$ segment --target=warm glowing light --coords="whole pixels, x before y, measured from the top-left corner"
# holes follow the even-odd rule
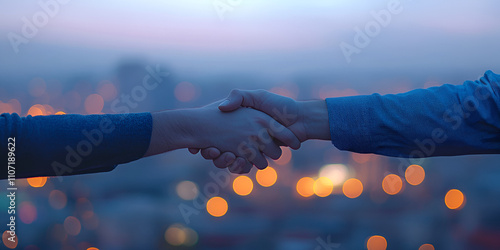
[[[385,250],[387,247],[387,242],[385,238],[382,236],[376,235],[370,237],[367,242],[367,246],[368,250]]]
[[[277,180],[277,173],[274,168],[270,167],[266,167],[268,168],[262,170],[258,170],[256,174],[256,179],[259,184],[264,187],[269,187],[273,185],[274,185]]]
[[[178,225],[173,225],[167,229],[164,236],[166,241],[170,244],[174,246],[179,246],[183,244],[186,240],[187,236],[185,231]]]
[[[344,182],[342,189],[345,196],[349,198],[356,198],[360,196],[362,194],[363,190],[363,185],[361,181],[357,179],[353,178],[351,178]]]
[[[391,195],[395,195],[399,193],[401,191],[403,183],[400,177],[394,174],[388,174],[383,180],[382,185],[383,189],[387,194]]]
[[[452,190],[448,191],[445,197],[445,202],[446,206],[450,209],[462,209],[465,204],[465,197],[463,193],[459,190],[455,189],[450,189]]]
[[[81,230],[81,224],[79,220],[75,217],[73,216],[69,216],[65,219],[64,224],[64,228],[67,234],[75,236],[79,234]]]
[[[19,216],[22,222],[26,224],[30,224],[37,219],[37,210],[35,206],[30,202],[28,201],[24,201],[26,202],[22,202],[19,207]]]
[[[94,247],[91,247],[87,248],[87,250],[100,250],[98,248]]]
[[[199,194],[199,190],[196,184],[190,181],[182,181],[176,186],[176,190],[179,197],[185,200],[191,200],[195,199],[198,195]]]
[[[116,88],[112,82],[108,81],[103,81],[98,84],[102,85],[98,88],[97,93],[102,96],[105,101],[110,101],[116,98],[118,93],[117,89]]]
[[[220,197],[212,197],[207,203],[206,207],[209,214],[215,217],[220,217],[226,214],[228,210],[228,205],[225,199],[224,199]]]
[[[11,99],[5,104],[9,105],[10,109],[10,110],[12,113],[16,113],[20,114],[22,111],[20,102],[16,99]]]
[[[195,98],[197,94],[197,90],[195,86],[192,83],[188,82],[180,82],[175,88],[174,92],[175,96],[179,101],[183,102],[187,102],[191,101]]]
[[[320,177],[314,182],[313,189],[315,194],[320,197],[324,197],[328,196],[332,193],[333,189],[333,185],[334,186],[332,182],[329,178],[325,177]]]
[[[16,248],[18,244],[18,240],[17,233],[13,236],[11,235],[9,230],[6,230],[2,235],[2,239],[3,243],[7,248],[14,249]],[[13,238],[14,241],[9,240],[12,236]]]
[[[170,244],[174,246],[178,246],[182,245],[187,246],[193,246],[197,243],[198,239],[198,234],[193,230],[191,228],[185,227],[179,224],[174,224],[167,229],[164,236],[166,241]]]
[[[425,171],[421,166],[417,165],[411,165],[406,169],[405,174],[406,181],[410,184],[415,186],[421,184],[425,178]]]
[[[425,244],[421,246],[420,245],[419,250],[435,250],[434,246],[431,244]]]
[[[352,153],[352,157],[355,162],[362,164],[367,162],[371,159],[373,155],[371,154],[366,154]]]
[[[297,183],[296,189],[299,194],[304,197],[309,197],[313,195],[314,193],[314,184],[315,182],[313,178],[307,177],[302,177]]]
[[[66,113],[62,111],[59,111],[54,114],[56,115],[65,115]]]
[[[46,89],[46,83],[42,78],[38,77],[33,79],[32,79],[28,85],[29,92],[33,97],[37,97],[41,96],[45,93]]]
[[[288,164],[291,160],[292,156],[292,152],[290,148],[288,147],[281,147],[282,153],[281,157],[274,162],[279,165],[284,165]]]
[[[27,178],[27,180],[30,186],[37,188],[42,187],[46,184],[47,180],[47,177],[33,177],[31,178]]]
[[[55,209],[61,209],[65,207],[67,203],[67,197],[62,191],[58,190],[52,190],[49,195],[49,202],[51,206]]]
[[[347,167],[345,165],[341,164],[328,164],[330,165],[326,165],[321,168],[319,173],[319,177],[324,177],[329,178],[334,186],[336,186],[340,185],[346,180],[348,173]]]
[[[42,110],[39,107],[33,106],[28,110],[27,117],[28,115],[35,116],[39,116],[44,115]]]
[[[248,195],[252,192],[253,188],[253,182],[249,177],[245,176],[238,176],[233,182],[233,188],[236,194],[241,195],[239,196],[244,196]]]
[[[100,114],[104,106],[104,99],[98,94],[90,94],[86,99],[84,103],[85,111],[89,114]]]

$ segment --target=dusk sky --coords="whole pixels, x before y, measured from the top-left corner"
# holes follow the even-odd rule
[[[55,73],[60,70],[101,69],[112,66],[120,58],[134,56],[166,62],[179,70],[195,70],[201,72],[221,72],[229,70],[249,70],[255,72],[281,74],[313,70],[362,70],[368,68],[375,69],[380,66],[410,69],[414,67],[458,69],[466,68],[499,70],[500,50],[494,49],[500,40],[499,19],[498,11],[500,2],[491,0],[477,1],[349,1],[345,0],[327,1],[208,1],[194,0],[172,1],[69,1],[66,5],[59,4],[55,13],[27,44],[18,45],[19,52],[15,53],[8,34],[14,33],[22,36],[23,16],[32,21],[43,8],[39,3],[1,1],[4,13],[0,18],[1,47],[0,74],[10,74],[20,69]],[[399,5],[400,13],[392,14],[389,21],[359,54],[352,54],[349,64],[340,47],[341,42],[353,44],[357,27],[363,30],[374,19],[372,12],[386,11],[391,3]],[[227,10],[217,10],[216,5]]]

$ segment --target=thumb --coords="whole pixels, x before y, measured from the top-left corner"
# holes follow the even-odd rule
[[[220,103],[218,107],[220,111],[227,112],[233,111],[235,110],[242,106],[244,100],[243,93],[239,90],[232,90],[228,97],[221,103]]]

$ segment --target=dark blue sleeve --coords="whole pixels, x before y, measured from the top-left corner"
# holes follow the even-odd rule
[[[434,156],[446,156],[472,154],[500,154],[500,76],[488,70],[482,78],[476,81],[467,81],[462,85],[446,85],[424,89],[418,89],[403,94],[385,95],[375,94],[371,95],[335,98],[326,99],[329,116],[331,138],[334,145],[339,149],[363,153],[374,153],[388,156],[420,158]]]
[[[39,176],[53,176],[70,175],[111,171],[119,164],[129,162],[141,158],[145,153],[149,146],[152,129],[152,118],[150,113],[106,115],[69,115],[33,116],[21,117],[16,114],[5,114],[0,115],[0,145],[1,153],[0,160],[3,167],[0,173],[0,178],[5,180],[8,176],[8,153],[15,147],[15,165],[16,178],[21,178]]]

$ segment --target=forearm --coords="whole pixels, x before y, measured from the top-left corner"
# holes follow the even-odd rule
[[[27,117],[20,117],[16,114],[3,114],[0,118],[1,136],[1,146],[2,152],[0,158],[3,162],[7,163],[7,138],[15,138],[16,174],[18,178],[37,176],[57,176],[110,171],[118,164],[129,162],[141,158],[147,150],[151,134],[151,115],[147,113],[140,113],[136,114],[110,115],[62,115]],[[6,178],[7,171],[2,171],[0,178]]]
[[[445,85],[428,89],[421,89],[402,94],[381,96],[377,94],[366,96],[358,96],[327,99],[332,141],[339,149],[363,153],[372,153],[400,157],[422,157],[454,155],[500,153],[500,141],[499,137],[500,129],[500,104],[498,76],[491,73],[480,80],[475,82],[469,81],[462,85]]]
[[[192,135],[194,134],[194,126],[196,123],[195,118],[192,113],[195,110],[189,109],[183,110],[170,110],[152,113],[152,118],[153,122],[151,140],[147,151],[145,157],[183,148],[193,147],[196,143]]]

